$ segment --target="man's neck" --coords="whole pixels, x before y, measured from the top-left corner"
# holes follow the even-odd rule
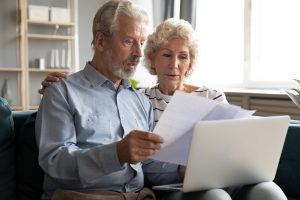
[[[115,87],[117,91],[119,87],[122,81],[123,80],[119,78],[114,75],[104,66],[103,66],[99,63],[98,63],[93,59],[90,64],[91,64],[92,68],[93,67],[109,80],[113,82],[114,83],[114,87]]]

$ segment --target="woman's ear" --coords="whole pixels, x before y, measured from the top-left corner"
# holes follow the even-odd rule
[[[191,62],[188,69],[185,73],[185,77],[187,77],[191,75],[192,71],[192,64]]]
[[[99,51],[103,51],[104,47],[104,43],[105,37],[101,32],[97,32],[95,36],[94,45],[94,49]]]
[[[153,74],[156,74],[156,71],[154,62],[154,58],[153,54],[150,54],[149,57],[149,59],[151,63],[150,67]]]

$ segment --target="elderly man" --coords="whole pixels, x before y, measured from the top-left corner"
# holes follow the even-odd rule
[[[145,96],[133,89],[128,79],[134,72],[142,55],[141,47],[147,37],[145,31],[148,21],[147,12],[128,1],[114,0],[106,3],[99,9],[94,18],[93,25],[93,41],[94,55],[92,61],[87,63],[84,69],[72,75],[66,80],[61,80],[46,89],[38,111],[36,126],[36,134],[39,151],[39,163],[45,173],[43,199],[77,199],[93,199],[95,194],[100,199],[118,199],[125,195],[127,199],[156,199],[151,190],[144,188],[144,176],[141,162],[147,160],[155,151],[159,149],[163,139],[158,135],[150,132],[154,125],[152,107],[149,101]],[[163,166],[162,171],[166,182],[176,182],[181,181],[175,164],[169,167]]]
[[[141,46],[146,39],[145,30],[148,21],[146,12],[126,1],[110,1],[101,7],[94,18],[93,27],[93,36],[94,56],[91,62],[88,62],[83,70],[70,76],[68,80],[64,80],[48,88],[45,93],[38,112],[36,131],[39,150],[39,163],[45,172],[44,199],[49,199],[52,192],[59,188],[69,189],[79,191],[91,191],[95,189],[123,192],[135,192],[143,189],[143,174],[140,162],[145,160],[155,152],[163,141],[160,136],[146,131],[150,131],[153,124],[151,106],[147,99],[132,88],[127,78],[133,74],[142,54]],[[146,130],[141,131],[132,129]]]

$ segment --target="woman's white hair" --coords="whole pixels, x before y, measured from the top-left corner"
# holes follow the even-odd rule
[[[148,36],[144,50],[144,56],[143,63],[150,73],[150,74],[155,75],[157,74],[154,67],[152,64],[151,60],[156,51],[162,46],[168,43],[169,40],[176,38],[181,38],[186,40],[189,48],[190,60],[190,67],[187,72],[185,76],[189,76],[192,72],[195,64],[198,51],[198,43],[196,39],[195,32],[193,28],[190,23],[184,20],[178,20],[171,18],[166,20],[159,24],[154,32]]]
[[[139,20],[143,23],[148,24],[149,21],[147,12],[145,10],[128,0],[111,0],[109,1],[108,1],[99,8],[94,18],[93,23],[93,39],[92,44],[94,44],[95,37],[97,32],[100,32],[106,36],[109,38],[118,27],[118,20],[120,15],[124,15],[135,18]]]

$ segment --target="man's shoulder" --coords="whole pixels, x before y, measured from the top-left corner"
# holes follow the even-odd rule
[[[75,81],[79,79],[83,79],[83,70],[81,70],[76,72],[75,72],[69,75],[67,80],[71,81]]]
[[[86,81],[85,77],[83,75],[83,70],[80,70],[80,71],[70,74],[67,79],[61,79],[61,83],[66,85],[73,84],[82,84],[83,81]]]
[[[53,90],[58,90],[62,91],[66,90],[66,88],[73,84],[77,84],[81,82],[82,82],[83,78],[82,77],[82,73],[81,70],[70,75],[65,79],[66,78],[59,78],[59,81],[53,83],[45,89],[53,92]]]

